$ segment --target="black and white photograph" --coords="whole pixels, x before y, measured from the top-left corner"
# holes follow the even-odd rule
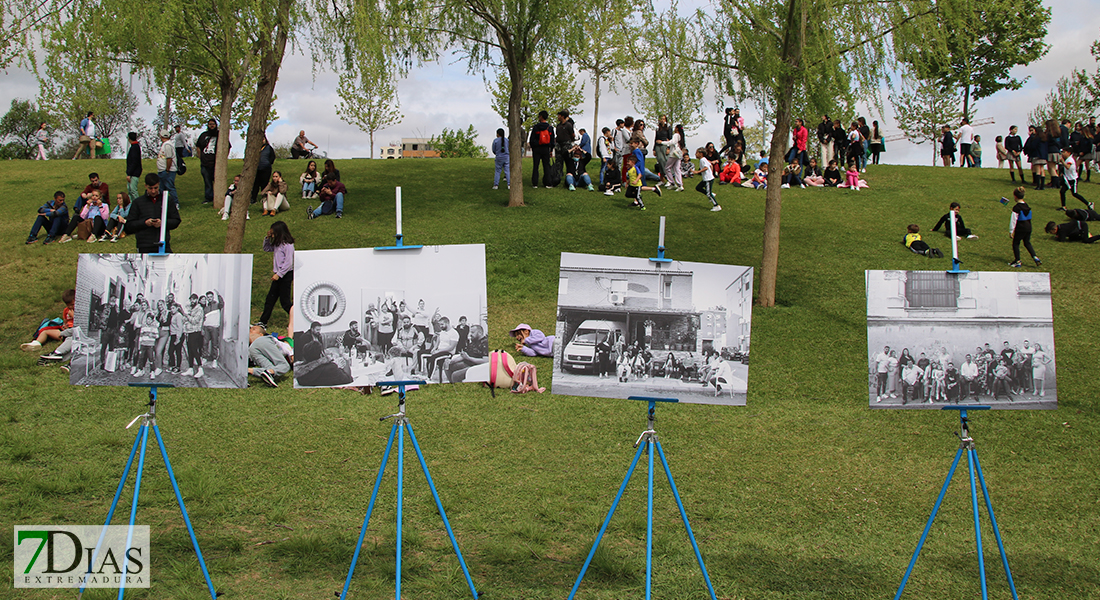
[[[955,274],[938,271],[894,271],[870,270],[866,271],[869,402],[871,408],[938,409],[945,405],[985,405],[997,409],[1056,409],[1057,393],[1050,277],[1046,272],[974,272]]]
[[[296,327],[303,330],[295,332],[295,387],[371,386],[383,381],[420,380],[433,384],[488,381],[488,354],[485,252],[483,244],[431,246],[400,250],[350,249],[299,251],[295,253],[294,307]]]
[[[132,383],[159,383],[180,387],[247,388],[248,319],[253,255],[197,254],[173,254],[162,256],[143,254],[81,254],[78,261],[72,358],[69,381],[74,385],[126,386]]]
[[[561,253],[552,392],[556,394],[617,398],[636,396],[674,398],[682,402],[741,406],[746,405],[752,299],[753,271],[751,267],[680,261],[654,262],[647,259],[585,254]]]

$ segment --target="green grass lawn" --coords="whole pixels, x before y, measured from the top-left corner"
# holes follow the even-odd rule
[[[869,190],[785,189],[777,307],[755,310],[747,408],[660,405],[657,426],[717,594],[726,599],[865,599],[893,597],[957,446],[957,415],[931,411],[870,411],[867,406],[864,269],[947,269],[950,259],[933,261],[907,252],[899,242],[910,221],[929,229],[955,199],[980,238],[960,243],[966,269],[1004,271],[1011,258],[1007,209],[994,200],[1012,193],[1006,172],[872,165]],[[329,598],[341,588],[391,424],[377,420],[395,409],[393,399],[336,390],[295,391],[289,381],[277,390],[165,390],[161,395],[159,422],[215,585],[231,599]],[[508,330],[521,320],[548,331],[554,329],[559,253],[563,251],[645,257],[655,255],[658,218],[667,215],[667,254],[675,259],[760,266],[764,193],[716,187],[723,212],[711,213],[706,199],[691,191],[646,197],[648,212],[629,211],[622,196],[528,188],[525,208],[505,209],[506,190],[491,191],[491,160],[338,161],[349,192],[343,219],[305,220],[304,201],[293,197],[285,216],[300,250],[391,245],[394,231],[393,186],[402,185],[407,244],[486,244],[491,347],[509,347]],[[633,455],[632,444],[645,426],[645,405],[629,401],[531,394],[496,396],[470,385],[431,386],[410,395],[409,414],[478,590],[491,599],[565,598]],[[61,314],[60,293],[73,285],[79,251],[134,251],[131,239],[112,245],[23,245],[35,211],[58,188],[74,199],[94,167],[116,192],[124,185],[124,161],[0,162],[0,189],[8,217],[1,223],[0,294],[0,525],[97,523],[106,513],[135,433],[123,426],[143,410],[143,392],[118,388],[74,388],[56,368],[40,367],[18,348],[43,317]],[[1057,243],[1037,232],[1033,241],[1053,284],[1059,410],[977,413],[973,430],[1021,598],[1100,598],[1100,422],[1096,382],[1100,246]],[[979,586],[965,466],[960,468],[907,589],[906,599],[976,598]],[[462,598],[470,595],[411,449],[407,451],[403,590],[405,598]],[[154,443],[143,482],[138,521],[152,526],[152,589],[128,597],[198,599],[208,596]],[[614,600],[644,596],[645,524],[644,463],[631,483],[577,598]],[[654,597],[705,599],[706,590],[666,483],[656,477]],[[353,598],[393,597],[396,475],[390,466],[350,592]],[[198,167],[178,180],[183,221],[172,241],[176,253],[221,252],[226,225],[202,201]],[[257,318],[268,286],[271,258],[259,250],[267,219],[254,206],[244,248],[254,252],[252,319]],[[11,589],[12,545],[0,546],[1,598],[71,598],[71,593]],[[1008,598],[1007,586],[987,520],[982,521],[991,595]],[[1059,216],[1057,191],[1028,192],[1037,228]],[[278,163],[294,183],[305,161]],[[1100,185],[1082,184],[1084,196],[1100,200]],[[551,361],[539,358],[535,362],[549,385]],[[924,238],[950,252],[945,238],[929,233]],[[285,328],[285,313],[277,311],[273,327]],[[129,488],[117,515],[129,514]],[[86,594],[92,599],[115,597],[103,590]]]

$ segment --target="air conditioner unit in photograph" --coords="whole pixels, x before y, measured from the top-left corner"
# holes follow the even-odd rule
[[[610,292],[610,302],[615,305],[623,305],[625,298],[625,294],[622,292]]]

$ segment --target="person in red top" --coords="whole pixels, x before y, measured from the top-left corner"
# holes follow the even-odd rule
[[[788,163],[792,163],[797,159],[802,166],[808,164],[807,144],[808,136],[808,131],[804,125],[803,119],[795,119],[795,126],[792,131],[792,135],[794,143],[786,158]]]
[[[98,173],[89,173],[89,179],[90,183],[86,186],[76,202],[74,209],[75,214],[79,214],[86,202],[90,200],[92,192],[98,190],[100,193],[100,198],[110,200],[109,187],[107,183],[100,181]]]
[[[46,320],[41,324],[32,341],[21,345],[21,349],[28,352],[41,349],[44,343],[51,340],[60,341],[71,334],[74,322],[74,306],[76,293],[74,289],[69,289],[62,294],[62,300],[65,304],[62,314],[61,324],[57,324],[55,320]]]

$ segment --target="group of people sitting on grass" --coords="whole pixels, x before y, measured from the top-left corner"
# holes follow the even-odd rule
[[[108,184],[100,180],[98,173],[89,174],[89,183],[79,195],[71,212],[66,203],[66,194],[58,189],[52,199],[39,208],[25,244],[32,244],[38,241],[39,232],[45,230],[46,237],[43,243],[66,243],[78,238],[91,243],[102,241],[116,242],[126,235],[124,228],[130,210],[131,198],[126,192],[119,192],[115,198],[115,208],[111,208]]]
[[[1018,396],[1045,397],[1045,381],[1054,359],[1039,344],[1024,340],[1022,346],[1016,347],[1006,340],[998,354],[988,342],[957,364],[954,356],[943,345],[938,351],[931,349],[914,357],[906,347],[899,354],[888,345],[871,359],[870,366],[875,378],[876,403],[901,396],[903,406],[910,401],[958,403],[967,398],[977,401],[984,395],[994,400],[1004,395],[1011,402]]]

